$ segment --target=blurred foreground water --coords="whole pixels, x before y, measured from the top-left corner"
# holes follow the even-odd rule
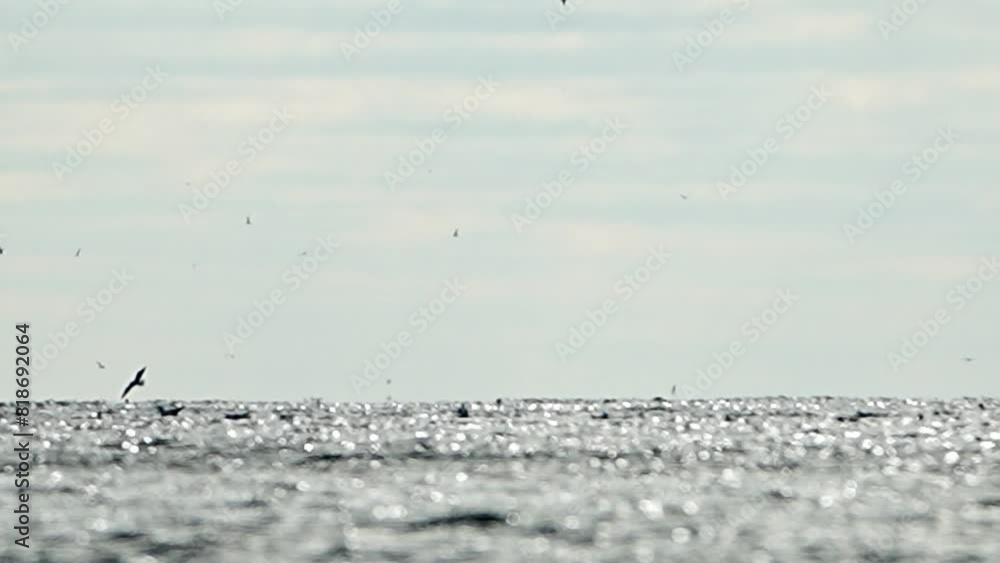
[[[468,404],[467,413],[456,403],[271,403],[187,402],[175,417],[160,414],[174,403],[45,402],[32,409],[31,550],[14,546],[13,406],[0,402],[3,531],[0,562],[281,562],[369,561],[726,562],[1000,562],[1000,429],[995,398],[938,402],[892,399],[768,398],[706,401],[652,400],[590,401],[525,400]]]

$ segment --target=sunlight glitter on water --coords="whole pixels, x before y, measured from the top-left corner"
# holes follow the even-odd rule
[[[519,401],[468,405],[469,417],[457,416],[458,404],[253,403],[191,402],[176,416],[161,416],[155,403],[37,403],[34,464],[32,551],[0,547],[3,561],[181,561],[661,561],[1000,561],[1000,468],[996,400],[921,401],[769,398],[707,401]],[[0,425],[11,425],[11,404],[0,405]],[[249,411],[247,419],[226,420],[225,413]],[[0,438],[3,449],[13,448],[9,434]],[[3,495],[14,495],[8,478]]]

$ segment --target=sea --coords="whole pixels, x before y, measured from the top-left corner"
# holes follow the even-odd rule
[[[504,400],[479,403],[341,403],[312,399],[295,402],[34,402],[28,428],[17,427],[13,403],[0,403],[0,531],[0,561],[78,563],[277,563],[347,561],[396,562],[698,562],[727,563],[875,562],[1000,563],[1000,401],[989,397],[948,400],[810,397],[686,400],[658,398],[627,400]],[[16,432],[30,432],[28,547],[17,545]]]

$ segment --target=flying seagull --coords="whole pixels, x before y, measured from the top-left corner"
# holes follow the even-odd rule
[[[689,196],[685,193],[680,193],[680,197],[684,200],[687,200]]]
[[[967,363],[971,363],[975,361],[975,358],[968,356],[966,356],[962,358],[962,362],[963,361]]]
[[[105,369],[106,367],[106,365],[99,361],[96,362],[99,369]]]
[[[459,230],[457,227],[453,232],[452,236],[454,237],[452,238],[457,238],[459,235]]]
[[[676,384],[673,384],[671,392],[672,396],[676,396],[676,391],[677,387]]]
[[[247,216],[246,219],[246,225],[250,225],[252,224],[250,216]]]
[[[80,257],[82,249],[80,248],[78,248],[75,254],[75,257]]]
[[[122,394],[121,397],[123,400],[133,387],[138,386],[145,386],[145,381],[141,379],[143,375],[146,370],[146,367],[144,367],[138,371],[131,382],[127,385]]]
[[[4,251],[2,247],[0,247],[0,255],[2,255]]]

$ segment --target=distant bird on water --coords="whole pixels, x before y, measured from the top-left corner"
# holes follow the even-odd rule
[[[459,230],[457,227],[453,232],[452,236],[455,238],[459,237]]]
[[[160,415],[164,417],[171,416],[177,416],[182,409],[186,408],[182,405],[175,405],[170,407],[166,407],[158,405],[157,408]]]
[[[967,363],[971,363],[975,361],[975,358],[968,356],[966,356],[962,358],[962,362],[963,361]]]
[[[677,388],[676,384],[673,384],[671,392],[672,396],[676,396],[676,392]]]
[[[4,251],[4,250],[1,246],[0,248],[0,255],[2,255]]]
[[[145,366],[138,371],[135,375],[133,380],[127,385],[122,394],[121,397],[123,400],[129,392],[136,386],[145,386],[145,381],[141,378],[145,372],[147,368]]]
[[[99,369],[105,369],[106,367],[106,365],[99,361],[96,362],[96,363]]]
[[[78,248],[75,254],[75,257],[80,257],[82,249],[80,248]]]
[[[688,194],[684,193],[680,193],[680,197],[684,200],[686,200],[689,198]]]
[[[247,225],[251,225],[252,223],[250,216],[247,216],[245,220],[245,224]]]

